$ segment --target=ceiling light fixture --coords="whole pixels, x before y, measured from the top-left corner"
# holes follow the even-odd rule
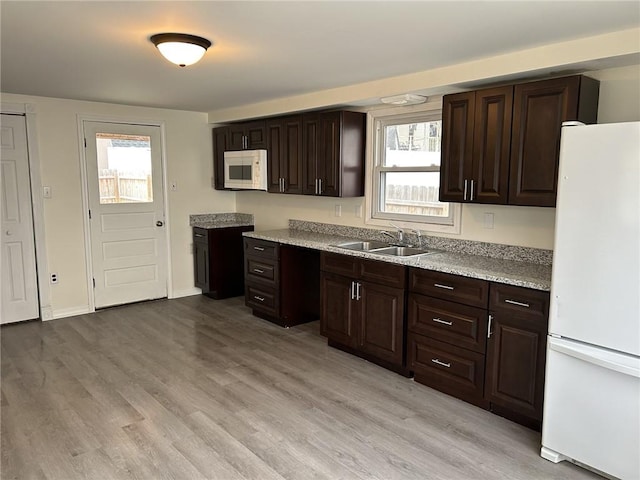
[[[182,67],[194,64],[200,60],[212,43],[207,39],[193,35],[177,33],[161,33],[150,36],[150,41],[154,44],[165,58],[171,62]]]
[[[384,97],[380,99],[382,103],[394,105],[410,105],[425,103],[428,97],[420,95],[414,94],[402,94],[388,97]]]

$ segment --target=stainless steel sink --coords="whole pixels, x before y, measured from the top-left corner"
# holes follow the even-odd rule
[[[389,247],[388,243],[377,241],[352,241],[335,245],[335,246],[346,249],[350,250],[363,251],[368,251],[380,249]]]
[[[372,253],[393,256],[413,256],[431,254],[436,253],[435,251],[412,247],[408,247],[390,246],[392,247],[381,248],[370,252]]]

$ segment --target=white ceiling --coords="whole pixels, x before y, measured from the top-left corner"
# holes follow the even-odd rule
[[[640,23],[640,1],[511,1],[484,2],[319,1],[255,2],[241,1],[0,1],[1,92],[207,112],[406,74],[543,45],[637,27]],[[158,32],[189,33],[209,38],[214,44],[200,63],[183,69],[165,61],[147,38]]]

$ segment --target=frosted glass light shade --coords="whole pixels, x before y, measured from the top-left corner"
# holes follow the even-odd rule
[[[201,59],[206,51],[211,45],[210,41],[201,37],[186,34],[170,33],[153,35],[150,39],[166,59],[173,63],[182,67],[196,63]]]

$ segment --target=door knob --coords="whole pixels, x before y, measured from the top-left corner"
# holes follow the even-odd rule
[[[163,222],[161,221],[157,221],[156,224],[157,227],[161,227],[163,226]]]

